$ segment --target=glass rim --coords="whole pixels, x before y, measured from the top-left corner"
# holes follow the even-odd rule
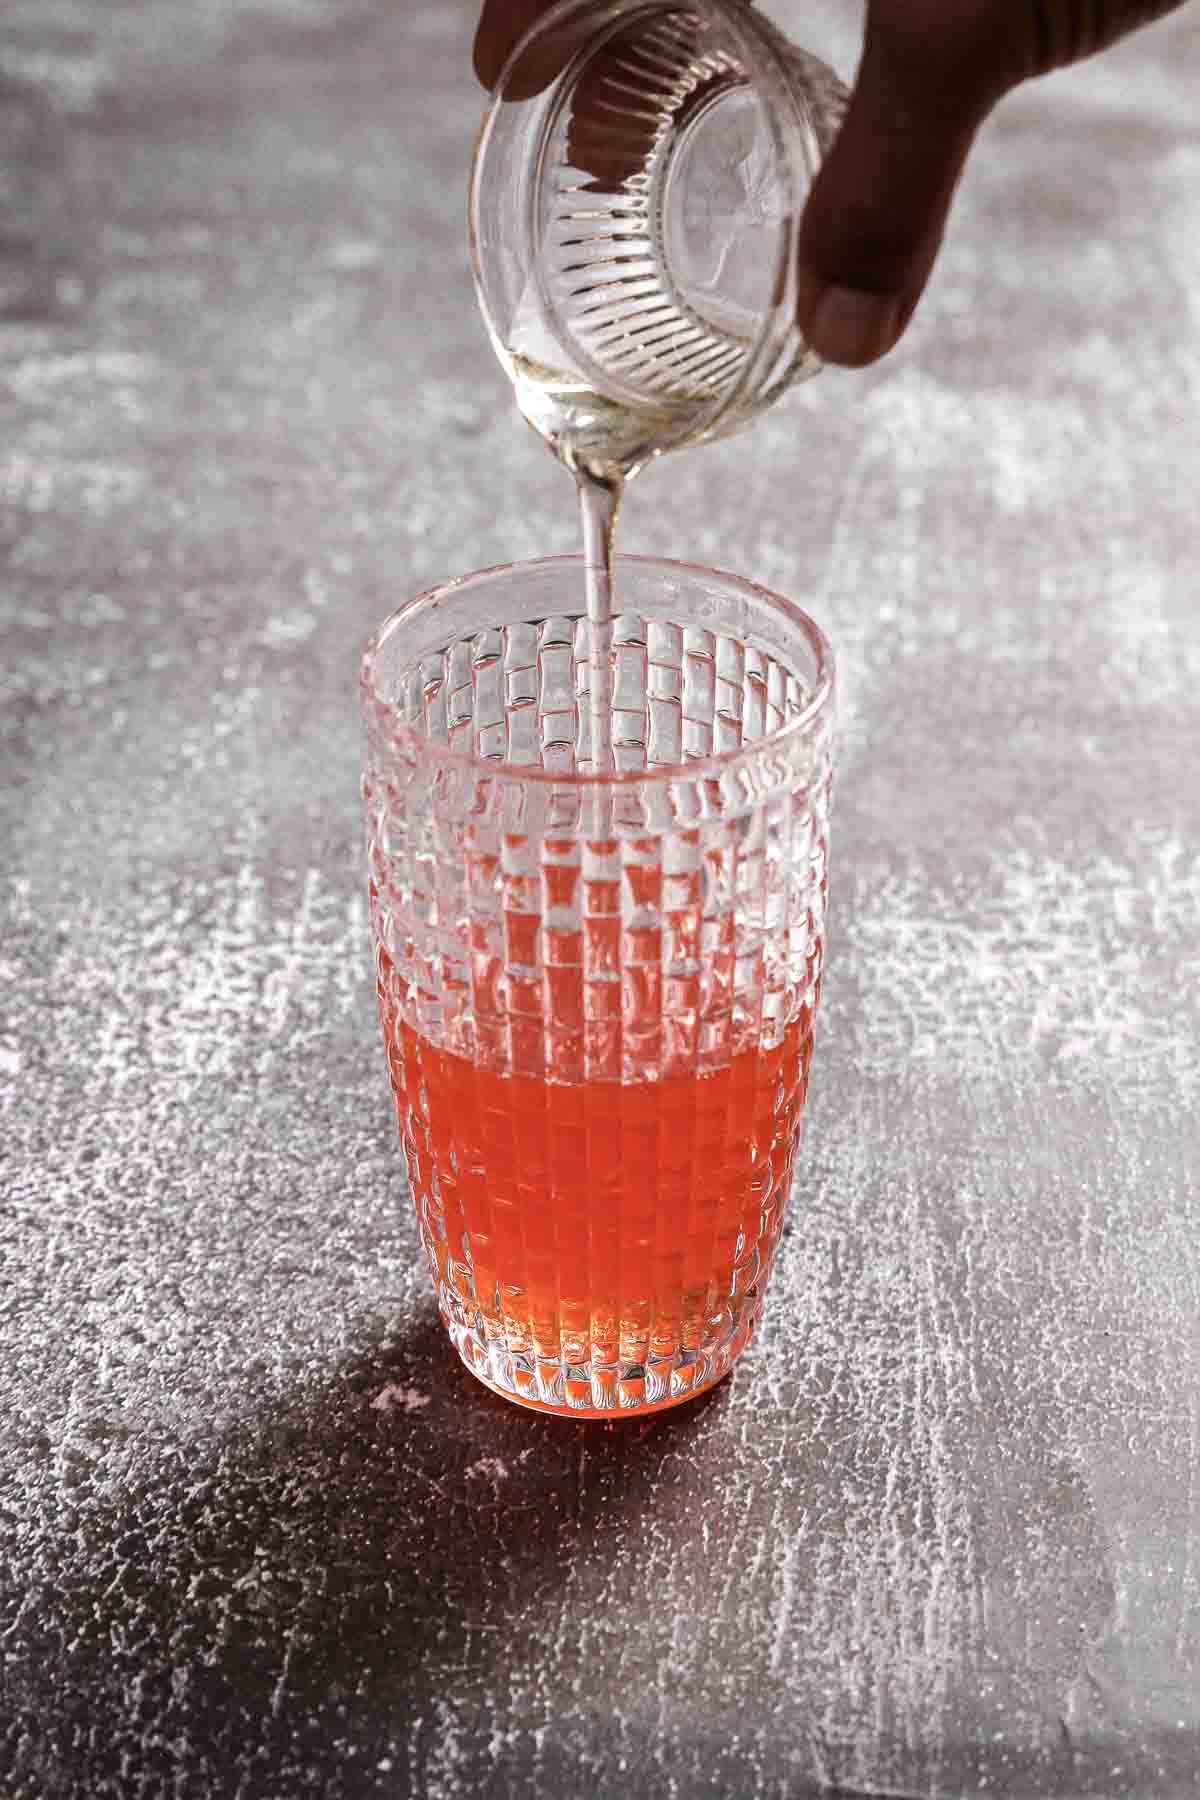
[[[803,635],[816,657],[816,675],[811,695],[795,716],[762,737],[745,744],[690,761],[637,770],[560,772],[484,757],[440,743],[398,717],[393,702],[383,696],[374,678],[380,652],[394,635],[451,593],[519,571],[533,572],[574,565],[582,570],[586,559],[578,552],[492,565],[441,582],[408,599],[387,616],[368,639],[360,658],[359,685],[362,703],[387,713],[395,736],[415,746],[434,765],[477,775],[568,789],[617,789],[687,780],[703,780],[726,775],[802,738],[819,716],[830,711],[836,690],[836,662],[832,645],[820,627],[802,608],[773,590],[734,573],[676,559],[624,552],[614,557],[615,565],[715,579],[778,611]]]

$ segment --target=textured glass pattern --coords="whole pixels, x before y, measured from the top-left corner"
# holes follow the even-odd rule
[[[397,614],[368,653],[363,684],[369,746],[364,786],[381,1016],[408,1171],[440,1308],[462,1357],[490,1385],[529,1404],[582,1413],[639,1410],[681,1399],[720,1378],[746,1341],[758,1312],[790,1187],[819,995],[825,905],[831,716],[828,653],[802,615],[743,583],[674,565],[621,559],[612,718],[619,776],[601,781],[575,772],[588,758],[587,623],[566,609],[583,594],[579,563],[565,559],[476,577]]]

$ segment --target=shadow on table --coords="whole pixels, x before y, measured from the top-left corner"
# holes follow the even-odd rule
[[[63,1523],[57,1566],[41,1566],[5,1642],[0,1781],[5,1800],[172,1794],[252,1800],[470,1794],[493,1800],[656,1800],[661,1793],[718,1800],[997,1792],[1044,1796],[1190,1793],[1197,1742],[1191,1713],[1168,1731],[1152,1668],[1120,1615],[1104,1519],[1065,1440],[1058,1407],[1010,1380],[1021,1308],[993,1295],[970,1393],[925,1400],[927,1419],[894,1408],[932,1368],[899,1292],[878,1321],[881,1343],[895,1337],[895,1371],[829,1385],[815,1363],[753,1417],[726,1384],[686,1407],[613,1427],[526,1414],[489,1393],[458,1365],[431,1310],[391,1339],[372,1325],[338,1365],[301,1376],[245,1419],[193,1447],[145,1438],[121,1492],[89,1491]],[[955,1244],[947,1243],[937,1291],[954,1294]],[[1073,1692],[1085,1701],[1081,1719],[1055,1714]],[[787,1562],[749,1571],[765,1546]]]
[[[946,1706],[932,1761],[895,1744],[890,1781],[854,1780],[855,1747],[882,1749],[871,1721],[888,1657],[883,1613],[874,1673],[859,1657],[844,1679],[810,1663],[804,1611],[831,1583],[800,1554],[794,1577],[801,1608],[779,1676],[769,1676],[761,1656],[761,1621],[715,1608],[712,1590],[745,1549],[746,1518],[729,1500],[739,1477],[727,1426],[728,1387],[648,1420],[610,1427],[524,1414],[486,1391],[456,1363],[437,1318],[423,1316],[396,1340],[369,1337],[340,1363],[189,1454],[170,1443],[145,1444],[123,1492],[82,1505],[64,1524],[60,1554],[7,1633],[0,1773],[6,1800],[171,1794],[286,1800],[312,1793],[329,1800],[424,1794],[649,1800],[666,1791],[725,1800],[956,1793],[1110,1795],[1114,1765],[1128,1794],[1182,1795],[1194,1734],[1141,1729],[1104,1759],[1064,1737],[1058,1746],[979,1741],[980,1707],[967,1693]],[[1064,1640],[1094,1608],[1093,1630],[1103,1629],[1106,1578],[1086,1576],[1087,1548],[1060,1546],[1046,1506],[1066,1506],[1078,1534],[1082,1507],[1033,1467],[983,1500],[978,1528],[1064,1611]],[[851,1397],[792,1463],[792,1479],[814,1507],[842,1492],[849,1466],[835,1449],[855,1422]],[[862,1578],[840,1500],[811,1540],[812,1556],[848,1558],[832,1589],[850,1607]],[[815,1742],[815,1722],[866,1684],[837,1744]],[[646,1586],[632,1619],[605,1610],[606,1576],[624,1561],[617,1591]],[[648,1519],[662,1529],[677,1579],[656,1595]],[[672,1712],[656,1722],[651,1666],[674,1667]],[[1019,1679],[1001,1699],[1044,1711],[1043,1680]],[[776,1719],[770,1770],[745,1760],[759,1726]],[[603,1668],[558,1627],[590,1621]],[[1015,1540],[1028,1530],[1047,1546],[1034,1565]],[[751,1605],[771,1605],[772,1583],[754,1590]],[[695,1582],[695,1617],[687,1618],[687,1585]],[[1029,1596],[1011,1624],[1023,1631]]]
[[[197,1452],[158,1449],[149,1472],[114,1501],[89,1507],[37,1607],[28,1607],[9,1641],[11,1693],[22,1721],[19,1794],[125,1793],[129,1779],[196,1782],[221,1795],[296,1794],[323,1768],[322,1793],[373,1792],[389,1746],[410,1730],[436,1741],[449,1691],[460,1715],[477,1711],[486,1737],[490,1682],[503,1685],[510,1618],[531,1616],[544,1593],[547,1618],[580,1550],[591,1564],[647,1502],[664,1462],[697,1438],[721,1391],[643,1421],[610,1426],[528,1414],[495,1397],[461,1369],[433,1315],[400,1337],[363,1346],[318,1384],[306,1385]],[[528,1665],[539,1647],[513,1644]]]

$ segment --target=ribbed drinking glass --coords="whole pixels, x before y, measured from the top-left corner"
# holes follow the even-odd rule
[[[618,557],[612,691],[613,774],[589,773],[589,648],[582,559],[565,557],[471,574],[402,605],[368,646],[362,672],[369,883],[381,1020],[412,1194],[441,1313],[463,1362],[496,1392],[532,1408],[580,1416],[636,1415],[686,1399],[721,1379],[745,1345],[757,1319],[790,1195],[821,983],[834,688],[831,650],[817,627],[792,603],[732,576],[661,560]]]

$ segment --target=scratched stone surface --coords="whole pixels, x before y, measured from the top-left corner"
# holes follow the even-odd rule
[[[0,1792],[9,1800],[121,1797],[593,1796],[1186,1795],[1200,1791],[1200,550],[1200,196],[1195,5],[1096,63],[1012,96],[984,131],[927,304],[901,352],[869,374],[825,373],[739,441],[662,462],[630,491],[625,544],[734,567],[805,600],[839,644],[845,684],[829,973],[802,1164],[765,1328],[729,1383],[695,1407],[621,1429],[526,1417],[475,1386],[446,1352],[419,1257],[374,1022],[360,858],[354,680],[359,643],[390,605],[445,574],[574,543],[569,485],[513,414],[470,297],[462,202],[478,99],[466,72],[471,6],[323,0],[8,0],[0,32],[0,107],[46,92],[62,132],[39,140],[57,234],[54,316],[31,301],[0,325],[0,827],[5,1005],[0,1023]],[[830,3],[776,7],[780,23],[852,68],[859,21]]]

